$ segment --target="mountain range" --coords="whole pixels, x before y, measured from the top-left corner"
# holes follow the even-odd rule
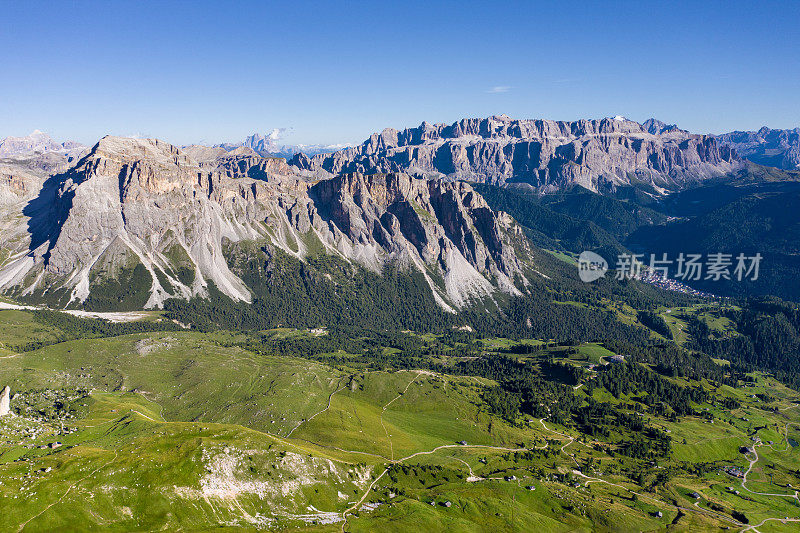
[[[757,131],[737,131],[721,135],[719,139],[733,148],[742,156],[756,163],[786,170],[793,170],[800,169],[800,128],[788,130],[771,129],[763,127]]]
[[[266,134],[255,133],[249,136],[243,141],[238,143],[222,143],[213,146],[216,148],[221,148],[229,152],[239,148],[249,148],[259,155],[266,157],[283,157],[289,159],[298,153],[303,153],[311,156],[324,153],[328,153],[349,146],[345,144],[322,145],[320,144],[311,145],[303,144],[293,145],[281,143],[280,140],[285,132],[285,128],[276,128]]]
[[[631,246],[652,250],[666,227],[672,242],[681,242],[675,223],[688,221],[686,215],[672,211],[671,198],[698,190],[704,206],[722,197],[714,187],[722,183],[734,191],[731,202],[743,197],[744,188],[797,181],[795,174],[779,174],[741,158],[721,137],[697,135],[653,119],[640,124],[621,117],[570,122],[514,119],[497,116],[374,134],[361,145],[313,155],[298,152],[289,160],[274,156],[276,135],[252,136],[238,145],[176,147],[160,140],[104,137],[90,149],[76,143],[57,143],[41,132],[2,141],[0,164],[0,290],[24,302],[94,310],[128,310],[159,307],[174,299],[187,301],[220,296],[234,302],[252,302],[285,280],[288,267],[308,290],[358,291],[370,276],[396,270],[415,276],[414,291],[420,290],[441,309],[453,312],[477,306],[497,308],[505,299],[529,293],[532,281],[556,284],[559,275],[537,260],[539,248],[577,252],[587,248],[615,254]],[[794,272],[794,242],[772,245]],[[746,201],[738,215],[756,217],[767,208]],[[781,293],[772,275],[769,293]],[[714,220],[711,207],[699,214]]]
[[[47,134],[39,130],[34,130],[30,135],[22,137],[14,137],[10,136],[0,140],[0,158],[4,158],[20,156],[26,156],[36,152],[43,153],[49,152],[62,153],[70,157],[75,157],[88,148],[80,143],[72,141],[66,141],[62,143],[56,142]]]
[[[449,125],[422,123],[419,127],[402,130],[386,129],[373,135],[359,146],[310,157],[300,153],[290,161],[294,166],[321,176],[349,172],[407,172],[414,175],[485,182],[493,184],[520,184],[548,193],[575,184],[596,192],[641,182],[662,189],[683,188],[711,177],[721,176],[738,168],[742,162],[735,152],[712,136],[695,134],[651,120],[644,125],[619,117],[608,119],[567,122],[546,120],[516,120],[502,115],[481,119],[464,119]]]
[[[236,250],[267,262],[278,252],[297,260],[322,250],[377,273],[388,263],[422,271],[439,305],[449,310],[502,291],[515,294],[522,272],[510,243],[513,223],[494,214],[466,183],[427,181],[396,173],[381,175],[344,174],[316,184],[294,173],[283,159],[225,154],[212,164],[198,163],[179,149],[162,141],[105,137],[74,167],[43,180],[40,189],[29,181],[12,179],[5,184],[20,199],[4,208],[4,223],[9,229],[3,244],[8,255],[0,273],[0,285],[17,298],[60,306],[79,305],[108,308],[157,307],[170,297],[188,298],[208,294],[210,284],[233,300],[251,301],[251,290],[231,268],[230,259]]]

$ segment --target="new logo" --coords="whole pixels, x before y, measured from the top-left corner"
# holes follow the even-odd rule
[[[603,277],[608,270],[608,263],[602,256],[590,251],[583,251],[579,256],[578,260],[579,276],[581,280],[588,283]]]

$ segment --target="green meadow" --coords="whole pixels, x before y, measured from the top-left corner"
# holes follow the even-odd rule
[[[800,487],[800,449],[788,443],[800,441],[800,395],[765,374],[751,374],[752,382],[718,386],[677,377],[669,379],[679,387],[705,387],[712,399],[694,406],[698,415],[670,418],[645,412],[645,425],[669,432],[670,454],[652,461],[624,454],[626,430],[612,427],[608,435],[591,435],[573,422],[562,423],[530,415],[500,416],[485,395],[498,383],[486,377],[462,374],[459,367],[478,357],[508,357],[534,372],[542,360],[575,366],[585,372],[573,394],[584,405],[604,403],[626,412],[645,397],[635,391],[618,395],[592,384],[597,374],[589,366],[606,367],[613,351],[599,342],[562,346],[535,340],[482,339],[475,356],[460,356],[466,344],[434,335],[416,337],[425,343],[444,343],[434,359],[441,368],[369,368],[342,350],[313,359],[254,351],[243,333],[166,331],[66,340],[65,332],[37,321],[25,311],[2,311],[0,335],[8,347],[45,339],[49,344],[30,351],[6,350],[0,365],[0,384],[11,386],[16,415],[0,419],[0,512],[3,531],[295,530],[312,531],[641,531],[717,531],[727,526],[735,530],[769,519],[758,531],[792,531],[795,525],[770,519],[800,516],[800,507],[791,487]],[[286,329],[258,332],[264,338],[298,343],[327,333]],[[403,357],[402,349],[385,345],[384,357]],[[732,467],[749,474],[746,483],[727,472]],[[755,446],[755,453],[742,453],[741,446]],[[734,410],[722,404],[736,400]]]

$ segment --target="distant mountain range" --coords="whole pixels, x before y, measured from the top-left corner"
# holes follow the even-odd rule
[[[225,143],[214,145],[227,151],[231,151],[242,147],[251,149],[256,153],[264,157],[283,157],[287,159],[291,158],[296,154],[301,152],[310,155],[314,155],[332,152],[350,146],[346,144],[322,145],[304,145],[306,144],[293,145],[283,144],[280,141],[285,129],[276,128],[267,134],[262,134],[256,133],[247,137],[243,142],[237,143]]]
[[[720,140],[732,147],[743,157],[758,164],[789,170],[800,169],[800,128],[785,130],[771,129],[763,127],[757,131],[736,131],[718,136]]]
[[[0,140],[0,158],[23,156],[38,152],[41,153],[53,152],[62,154],[73,157],[88,149],[88,147],[79,143],[72,141],[66,141],[62,143],[56,142],[47,134],[39,130],[34,130],[30,135],[22,137],[14,137],[10,136]]]
[[[757,131],[736,131],[715,136],[694,134],[653,118],[639,124],[619,116],[607,119],[564,122],[541,120],[514,120],[502,115],[483,119],[465,119],[451,125],[426,123],[401,131],[390,129],[374,134],[361,145],[337,144],[324,145],[288,144],[280,142],[285,130],[279,127],[265,134],[254,133],[241,142],[181,146],[199,160],[216,158],[224,153],[244,148],[264,157],[283,157],[300,169],[333,174],[346,170],[363,172],[392,170],[494,183],[525,183],[546,189],[558,188],[566,183],[577,183],[594,191],[604,185],[629,181],[631,173],[654,185],[668,184],[672,178],[690,180],[727,172],[737,165],[737,156],[762,165],[788,170],[800,169],[800,128],[785,130],[763,127]],[[89,147],[74,141],[57,142],[39,130],[34,130],[29,136],[0,138],[0,158],[23,157],[35,153],[59,153],[71,158],[84,154]],[[615,137],[625,139],[620,146],[613,146]],[[722,146],[732,147],[737,154],[730,154]]]
[[[241,148],[247,148],[264,157],[282,157],[288,159],[301,152],[310,155],[332,152],[349,146],[348,144],[316,145],[299,144],[295,145],[279,142],[285,130],[277,128],[266,134],[255,133],[249,136],[243,141],[236,143],[221,143],[210,145],[191,145],[180,147],[198,150],[204,147],[208,154],[215,154],[215,156]],[[0,140],[0,158],[19,157],[28,156],[35,153],[60,153],[72,157],[86,153],[90,147],[74,141],[57,142],[46,133],[35,129],[31,134],[21,137],[10,136]]]

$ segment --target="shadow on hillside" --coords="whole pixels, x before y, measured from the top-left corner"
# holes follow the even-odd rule
[[[23,209],[23,213],[28,219],[28,231],[31,237],[30,252],[34,251],[44,243],[49,241],[48,250],[44,253],[45,262],[49,257],[49,253],[59,236],[64,219],[71,208],[74,191],[70,191],[59,197],[58,192],[66,180],[70,177],[70,172],[52,175],[44,183],[38,196],[30,201]]]

